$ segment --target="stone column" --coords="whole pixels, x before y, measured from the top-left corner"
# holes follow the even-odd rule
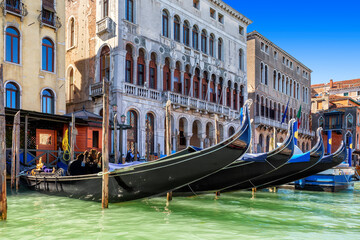
[[[137,85],[137,59],[138,57],[135,53],[133,56],[133,84]]]
[[[199,99],[202,100],[202,85],[203,77],[203,73],[201,70],[200,74],[199,89]]]
[[[175,69],[173,68],[170,69],[171,73],[171,80],[170,78],[171,83],[170,81],[171,87],[170,88],[171,92],[174,92],[174,75]]]
[[[192,135],[193,134],[189,134],[185,136],[186,140],[186,146],[189,147],[190,146],[190,142]]]
[[[180,80],[182,88],[181,94],[184,95],[185,95],[185,80],[184,76],[185,72],[183,71],[181,71],[180,74]]]
[[[150,61],[148,60],[146,60],[145,63],[146,64],[145,69],[146,69],[145,72],[145,82],[144,86],[147,88],[149,88],[150,76]]]
[[[157,66],[157,90],[158,90],[162,91],[163,89],[163,65],[159,63]]]

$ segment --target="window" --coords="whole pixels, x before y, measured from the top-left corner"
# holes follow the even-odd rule
[[[289,60],[287,58],[286,62],[286,66],[289,67]]]
[[[109,0],[103,0],[103,18],[107,17],[108,15],[108,10]]]
[[[70,23],[69,32],[70,30],[69,35],[69,47],[73,47],[75,44],[75,29],[74,18],[71,18]]]
[[[290,68],[293,69],[293,62],[290,62]]]
[[[264,51],[265,51],[265,45],[262,41],[261,43],[261,50]]]
[[[202,30],[201,37],[201,50],[203,53],[207,53],[207,34],[205,30]]]
[[[350,93],[346,92],[342,94],[345,96],[348,96],[349,94]]]
[[[133,18],[134,13],[133,15],[134,7],[133,0],[126,0],[126,20],[130,22],[134,22],[134,16]]]
[[[157,69],[156,58],[157,58],[155,53],[152,53],[151,55],[151,59],[149,69],[150,73],[149,74],[150,79],[149,82],[149,88],[153,89],[157,89]]]
[[[210,35],[209,46],[209,53],[211,57],[214,57],[214,44],[215,38],[213,34]]]
[[[138,63],[137,61],[138,66],[137,73],[137,84],[140,86],[144,86],[145,78],[145,54],[143,50],[140,50],[139,52]]]
[[[239,33],[240,35],[244,35],[244,28],[241,26],[239,26]]]
[[[357,96],[359,96],[360,95],[360,91],[357,91]]]
[[[7,11],[11,11],[19,14],[21,13],[20,4],[21,4],[20,0],[6,0],[6,9]]]
[[[6,84],[6,107],[11,108],[19,109],[20,107],[20,98],[19,89],[17,85],[11,82],[10,82]]]
[[[268,45],[265,45],[265,52],[268,53],[269,53],[269,49]]]
[[[221,60],[222,60],[222,52],[223,42],[221,38],[219,38],[218,41],[218,59]]]
[[[350,113],[346,118],[346,126],[347,130],[348,128],[352,128],[353,126],[353,117]]]
[[[274,52],[274,59],[277,60],[278,58],[278,54],[275,50]]]
[[[19,64],[20,60],[20,35],[17,29],[16,29],[12,27],[8,27],[7,29],[6,27],[6,61],[15,63]]]
[[[55,15],[54,0],[43,0],[42,3],[42,15],[41,13],[42,20],[41,18],[43,24],[44,23],[51,26],[55,26]]]
[[[167,12],[164,9],[162,16],[162,35],[165,37],[169,37],[168,26],[169,17]]]
[[[69,90],[68,100],[71,101],[74,99],[74,83],[73,72],[74,72],[72,68],[70,69],[69,78],[69,88],[68,92]]]
[[[99,148],[99,131],[92,131],[92,143],[93,141],[92,146],[94,148]]]
[[[193,7],[197,9],[201,8],[200,7],[200,1],[198,0],[193,0]]]
[[[183,27],[183,43],[187,46],[191,45],[190,44],[189,38],[190,39],[189,35],[190,33],[189,34],[190,30],[189,25],[187,21],[185,21]]]
[[[42,41],[42,70],[48,71],[50,72],[54,72],[54,46],[53,42],[49,39],[48,38],[44,38]]]
[[[282,63],[285,64],[285,57],[282,58]]]
[[[300,73],[300,69],[298,65],[297,67],[297,73],[299,74]]]
[[[218,16],[218,22],[223,23],[224,23],[224,16],[223,15],[219,13]]]
[[[133,70],[132,72],[133,66],[132,47],[129,45],[127,45],[126,48],[126,58],[125,75],[125,82],[130,83],[132,83],[133,79]]]
[[[210,8],[210,17],[214,19],[215,19],[216,15],[216,11],[214,9]]]
[[[174,21],[174,40],[178,42],[180,42],[180,18],[177,16],[175,16]]]
[[[265,65],[265,76],[264,74],[265,78],[265,85],[268,85],[268,67],[269,66]]]
[[[43,91],[42,96],[42,112],[45,113],[54,114],[54,96],[51,90],[49,90],[47,89]]]
[[[170,62],[169,58],[166,58],[165,60],[165,64],[163,68],[163,90],[166,91],[170,91],[171,89],[171,77]]]
[[[100,81],[102,81],[105,77],[109,82],[110,78],[110,51],[109,47],[105,46],[104,46],[101,51],[100,58]]]
[[[197,50],[198,50],[198,30],[196,26],[194,26],[193,29],[193,48]]]
[[[244,54],[243,49],[240,49],[239,52],[239,68],[240,70],[244,70]]]

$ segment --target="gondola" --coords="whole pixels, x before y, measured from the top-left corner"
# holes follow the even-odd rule
[[[294,148],[294,139],[293,124],[296,120],[291,120],[289,124],[287,137],[282,145],[268,153],[254,154],[245,154],[244,157],[234,162],[227,167],[207,177],[176,190],[176,195],[189,195],[210,192],[217,192],[230,187],[235,186],[240,183],[247,181],[263,174],[271,172],[283,165],[290,159],[293,154]]]
[[[225,167],[243,155],[248,149],[251,137],[251,132],[249,112],[249,107],[252,102],[248,100],[245,105],[244,121],[235,134],[218,144],[209,148],[199,151],[179,156],[165,158],[119,169],[105,174],[109,174],[109,202],[121,202],[144,198],[162,194],[203,178]],[[46,193],[70,197],[87,200],[101,201],[102,191],[102,172],[92,174],[72,176],[40,176],[23,173],[20,178],[30,189]]]
[[[317,138],[317,142],[313,148],[308,152],[300,155],[300,161],[293,157],[290,162],[282,167],[283,169],[282,174],[279,173],[275,176],[271,176],[276,180],[269,181],[265,183],[257,185],[257,188],[266,188],[272,186],[276,186],[281,185],[298,180],[298,176],[302,173],[311,168],[317,165],[321,160],[324,154],[324,146],[321,131],[322,133],[322,128],[318,128],[316,132]],[[305,157],[305,161],[301,161],[301,157]]]
[[[343,141],[342,141],[340,146],[337,151],[332,154],[324,156],[319,162],[319,163],[310,168],[305,171],[302,172],[295,175],[294,178],[296,177],[296,180],[302,179],[316,174],[322,172],[331,168],[335,167],[340,164],[345,160],[346,160],[347,154],[347,149]],[[297,189],[301,189],[301,187],[296,187]]]

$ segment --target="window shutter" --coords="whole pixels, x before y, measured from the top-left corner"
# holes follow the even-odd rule
[[[50,11],[55,12],[54,4],[54,0],[45,0],[41,1],[43,2],[43,8],[46,10]]]

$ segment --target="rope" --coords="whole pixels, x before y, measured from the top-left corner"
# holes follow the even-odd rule
[[[69,161],[71,159],[70,154],[70,149],[68,137],[68,129],[66,129],[62,142],[62,146],[64,151],[63,156],[63,158],[65,161]],[[66,157],[67,156],[69,157]]]

